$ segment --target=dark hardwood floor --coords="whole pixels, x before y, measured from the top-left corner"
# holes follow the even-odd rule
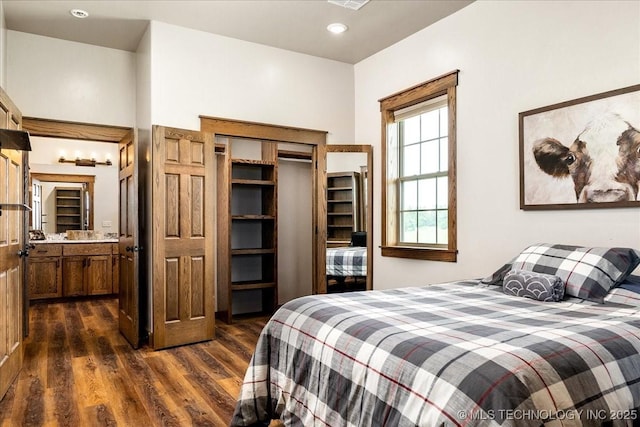
[[[30,335],[25,342],[25,358],[22,371],[0,404],[0,426],[141,426],[228,426],[230,421],[245,370],[253,352],[260,331],[266,322],[265,318],[241,321],[229,326],[216,320],[216,339],[208,342],[158,351],[145,347],[134,351],[117,330],[117,299],[108,298],[81,301],[33,304],[30,309]]]

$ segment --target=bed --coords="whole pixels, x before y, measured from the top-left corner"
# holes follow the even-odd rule
[[[632,426],[637,419],[640,400],[640,293],[626,282],[640,261],[640,252],[626,248],[589,248],[546,244],[530,246],[489,277],[420,287],[302,297],[284,304],[264,327],[245,377],[231,425],[268,425],[270,419],[280,419],[285,425],[304,426]],[[544,279],[554,283],[542,291],[531,285]],[[521,289],[510,286],[519,280],[528,285]],[[533,290],[535,298],[525,294]]]
[[[363,277],[367,275],[367,247],[358,247],[350,246],[348,247],[335,247],[326,249],[326,275],[333,277],[348,277],[346,276]]]

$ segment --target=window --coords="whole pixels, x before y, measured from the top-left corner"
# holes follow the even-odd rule
[[[457,257],[456,238],[456,166],[455,162],[456,132],[455,102],[458,70],[402,92],[380,100],[383,126],[383,170],[382,201],[383,205],[382,220],[382,255],[455,262]]]

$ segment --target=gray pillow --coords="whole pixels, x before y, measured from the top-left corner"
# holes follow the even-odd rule
[[[541,301],[548,302],[552,301],[555,302],[563,300],[565,290],[565,284],[560,277],[553,275],[521,270],[511,270],[505,276],[503,282],[503,293],[516,296],[529,298]]]
[[[501,286],[505,274],[511,270],[521,270],[558,276],[565,282],[566,294],[572,296],[596,302],[602,303],[609,290],[616,287],[628,277],[640,263],[640,251],[630,248],[588,247],[544,243],[530,246],[522,251],[519,255],[490,276],[483,279],[482,283]]]

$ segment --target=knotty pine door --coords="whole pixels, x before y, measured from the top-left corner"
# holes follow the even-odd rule
[[[152,346],[156,349],[209,340],[214,337],[215,293],[215,159],[213,134],[157,126],[153,126],[151,166],[152,184],[152,274],[152,288],[153,325]]]

